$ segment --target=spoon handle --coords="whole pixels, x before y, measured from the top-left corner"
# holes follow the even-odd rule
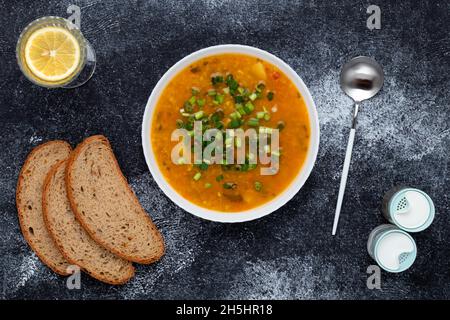
[[[335,235],[336,233],[338,223],[342,204],[348,175],[351,159],[353,146],[354,142],[356,122],[359,107],[359,103],[355,103],[354,108],[352,126],[350,133],[348,142],[346,152],[341,179],[339,191],[336,208],[333,226],[332,235]]]

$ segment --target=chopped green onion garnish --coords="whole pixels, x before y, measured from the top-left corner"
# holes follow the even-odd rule
[[[255,127],[259,125],[259,120],[255,118],[251,118],[247,121],[247,125]]]
[[[244,97],[239,95],[234,97],[235,103],[238,103],[239,104],[244,102]]]
[[[230,90],[229,87],[225,87],[227,88],[223,88],[223,92],[226,94],[230,94]]]
[[[198,165],[199,169],[203,171],[207,170],[208,168],[208,164],[204,162],[202,162],[202,163]]]
[[[194,137],[194,131],[192,130],[190,131],[188,131],[188,135],[192,137],[193,135]]]
[[[216,94],[216,95],[213,102],[215,104],[222,104],[224,100],[224,95]]]
[[[241,87],[240,87],[237,89],[240,94],[242,95],[244,93],[245,89]]]
[[[191,89],[192,95],[198,95],[200,93],[200,89],[196,87],[192,87]]]
[[[255,181],[254,186],[255,190],[259,192],[260,191],[262,190],[262,186],[263,186],[261,182],[257,181]]]
[[[230,118],[233,119],[239,119],[241,118],[241,114],[238,112],[234,112],[230,114]]]
[[[244,109],[247,114],[251,113],[254,109],[254,105],[250,102],[248,102],[244,105]]]
[[[211,188],[212,186],[212,184],[210,183],[205,183],[204,187],[207,188]]]
[[[264,120],[269,121],[271,117],[269,113],[265,113],[264,116]]]
[[[203,107],[205,104],[205,99],[197,99],[197,104],[199,107]]]
[[[260,112],[258,112],[256,113],[257,119],[263,119],[266,113],[267,112],[262,111]]]
[[[216,90],[214,89],[209,89],[211,90],[207,90],[209,91],[207,92],[209,96],[215,96],[216,94]]]
[[[219,83],[223,83],[224,81],[224,79],[222,75],[213,75],[211,79],[213,85],[215,85]]]
[[[252,101],[256,100],[258,96],[257,95],[256,93],[253,93],[249,95],[249,99]]]
[[[193,180],[198,181],[201,177],[201,173],[199,172],[198,172],[194,175]]]
[[[237,81],[234,79],[232,74],[229,74],[226,79],[226,83],[229,88],[230,92],[231,95],[235,95],[237,89],[239,85]]]
[[[187,101],[192,105],[194,105],[196,102],[196,98],[197,97],[193,96]]]
[[[194,114],[195,119],[197,120],[201,119],[204,115],[204,112],[201,110],[197,112]]]
[[[274,93],[271,91],[267,93],[267,99],[270,101],[272,101],[274,97]]]
[[[286,125],[284,121],[282,121],[282,120],[278,122],[277,125],[277,129],[280,131],[284,129]]]
[[[219,182],[224,179],[224,177],[222,174],[216,177],[216,181]]]
[[[242,104],[238,103],[240,104],[235,104],[236,109],[241,115],[245,115],[246,114]]]
[[[193,111],[193,107],[192,104],[188,101],[185,102],[183,107],[184,107],[185,112],[190,113],[194,112]]]
[[[223,110],[219,108],[220,109],[218,109],[210,116],[212,121],[214,122],[218,122],[219,120],[223,119],[224,115],[224,114]]]
[[[184,127],[184,123],[183,120],[179,119],[177,119],[176,122],[176,127],[178,128],[182,128]]]
[[[189,122],[185,124],[185,129],[188,130],[193,130],[193,124],[194,123],[190,122],[193,117],[189,117],[188,121],[190,121]]]
[[[259,82],[257,86],[256,87],[256,91],[261,92],[263,89],[264,91],[265,86],[264,82]]]
[[[237,128],[241,126],[241,121],[237,119],[233,119],[233,121],[232,119],[228,125],[228,127],[233,129]]]
[[[226,189],[235,189],[237,186],[238,185],[232,182],[227,182],[223,184],[223,187]]]

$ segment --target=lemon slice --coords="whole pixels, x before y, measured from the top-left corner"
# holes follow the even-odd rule
[[[54,82],[60,81],[69,77],[76,71],[80,61],[80,46],[78,40],[67,30],[63,28],[50,26],[35,31],[31,35],[26,43],[25,50],[25,61],[31,72],[37,77],[45,81]]]

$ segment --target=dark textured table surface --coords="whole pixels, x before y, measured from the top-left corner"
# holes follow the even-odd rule
[[[0,0],[0,125],[0,298],[47,298],[51,299],[94,298],[204,299],[217,298],[315,298],[335,299],[450,298],[450,231],[449,222],[450,92],[450,3],[446,1],[374,1],[381,9],[382,29],[370,31],[366,26],[367,8],[372,1],[258,1],[254,0],[138,1],[75,1],[19,1]],[[305,186],[289,203],[269,216],[253,222],[231,225],[203,221],[179,209],[158,188],[147,169],[141,147],[140,128],[145,105],[153,87],[168,68],[189,53],[208,46],[226,43],[248,44],[272,52],[292,66],[307,84],[317,105],[321,129],[321,144],[315,168]],[[161,262],[148,266],[137,266],[137,276],[125,286],[113,287],[83,276],[81,290],[67,290],[64,278],[57,276],[41,263],[27,245],[20,233],[14,199],[17,176],[27,153],[39,143],[52,139],[65,139],[74,145],[86,137],[98,133],[106,135],[111,141],[123,171],[143,204],[165,236],[167,252]],[[81,7],[81,29],[96,49],[98,65],[95,75],[85,86],[72,90],[48,90],[31,84],[20,72],[15,59],[15,47],[18,35],[26,24],[39,17],[52,14],[67,17],[66,8],[73,3]],[[438,213],[430,229],[414,235],[418,248],[418,258],[411,269],[401,274],[382,273],[380,290],[366,288],[366,268],[373,263],[366,251],[366,240],[371,229],[384,222],[379,210],[382,196],[389,188],[400,184],[421,188],[433,198]],[[351,100],[340,91],[338,79],[340,66],[356,54],[372,56],[384,66],[385,84],[380,94],[364,104],[360,114],[349,180],[337,237],[330,234],[351,117]]]

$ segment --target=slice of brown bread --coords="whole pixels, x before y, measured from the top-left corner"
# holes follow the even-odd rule
[[[44,186],[43,199],[43,206],[44,220],[49,232],[63,255],[70,263],[77,265],[90,275],[99,280],[111,284],[122,284],[128,281],[134,274],[134,268],[131,262],[120,258],[102,247],[91,238],[76,219],[74,214],[71,209],[66,190],[65,179],[66,160],[62,160],[51,169],[46,178]]]
[[[16,193],[16,204],[18,212],[20,226],[25,239],[41,260],[49,267],[58,274],[65,275],[71,274],[67,269],[69,265],[68,261],[64,258],[51,237],[44,223],[42,208],[42,195],[45,178],[52,166],[62,160],[67,159],[71,151],[71,147],[67,142],[61,141],[51,141],[40,145],[32,150],[25,162],[19,175]]]
[[[129,186],[121,171],[107,138],[100,135],[87,138],[78,145],[69,158],[66,170],[66,185],[71,207],[78,220],[94,240],[115,254],[130,261],[146,264],[159,260],[164,253],[164,242],[161,235]]]

